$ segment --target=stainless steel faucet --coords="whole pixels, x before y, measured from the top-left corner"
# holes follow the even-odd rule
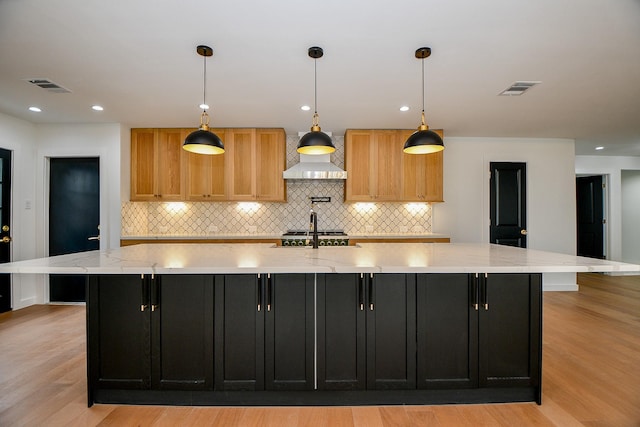
[[[313,200],[311,204],[310,215],[309,232],[312,233],[312,248],[316,250],[319,246],[319,243],[317,223],[317,213],[314,209],[314,203]],[[309,243],[309,239],[307,236],[307,246]]]

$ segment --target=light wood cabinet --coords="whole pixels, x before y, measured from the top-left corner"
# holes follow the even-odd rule
[[[132,129],[131,136],[131,200],[136,201],[162,200],[167,201],[183,200],[184,192],[183,166],[184,160],[182,145],[186,133],[186,129]]]
[[[214,155],[205,155],[188,152],[185,152],[186,162],[186,199],[192,201],[199,201],[226,200],[227,196],[226,175],[226,170],[225,165],[228,154]],[[224,144],[226,140],[225,129],[211,129],[211,131],[221,138]],[[197,129],[189,129],[190,132]]]
[[[282,176],[285,166],[285,135],[283,129],[232,129],[227,132],[228,143],[225,147],[229,153],[230,165],[228,174],[229,182],[228,200],[261,201],[286,201],[285,181]]]
[[[402,154],[402,201],[430,202],[443,202],[443,151],[426,155]],[[414,131],[410,130],[399,131],[400,136],[400,140],[404,142]],[[442,130],[433,130],[442,137],[444,136]]]
[[[406,201],[435,202],[442,201],[442,152],[428,155],[414,155],[404,154],[402,150],[406,139],[414,131],[408,130],[347,130],[345,137],[345,163],[348,177],[345,183],[345,202],[402,202]],[[442,136],[442,131],[437,130],[438,133]]]
[[[184,140],[189,133],[196,129],[131,129],[131,201],[138,201],[267,201],[286,202],[286,184],[282,176],[286,162],[285,134],[283,129],[211,129],[222,139],[225,146],[225,154],[210,156],[186,152],[182,147]]]

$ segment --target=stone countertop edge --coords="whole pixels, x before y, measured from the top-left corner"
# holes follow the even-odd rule
[[[0,273],[41,274],[51,273],[66,274],[231,274],[282,273],[551,273],[574,272],[634,272],[640,275],[640,265],[588,258],[544,251],[489,244],[413,243],[363,243],[357,246],[340,247],[302,248],[279,247],[266,243],[225,244],[205,243],[166,243],[162,244],[141,244],[103,251],[92,251],[31,260],[19,261],[0,265]]]

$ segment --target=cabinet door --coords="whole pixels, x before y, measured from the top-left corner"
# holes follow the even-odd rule
[[[130,200],[155,200],[157,194],[156,175],[156,149],[157,129],[131,129],[131,188]]]
[[[365,314],[365,280],[362,274],[317,274],[317,366],[318,390],[364,390],[366,386],[366,362],[365,347],[366,343]]]
[[[215,390],[264,390],[264,313],[266,309],[262,303],[263,297],[261,282],[257,275],[243,274],[234,275],[215,275]]]
[[[416,286],[415,275],[409,274],[376,274],[368,280],[367,315],[367,388],[380,390],[399,389],[416,389],[416,307],[415,292]]]
[[[225,147],[229,155],[228,158],[230,163],[228,171],[229,173],[229,200],[256,200],[256,161],[255,138],[255,129],[232,129],[227,132],[227,144]]]
[[[402,154],[402,198],[406,201],[431,202],[443,202],[443,151],[439,152],[425,155]],[[399,131],[400,141],[405,141],[414,131]],[[442,137],[442,130],[433,130]]]
[[[345,138],[345,163],[348,177],[345,181],[345,202],[362,201],[371,202],[375,193],[373,185],[374,151],[373,144],[374,144],[373,131],[367,130],[347,130]]]
[[[181,148],[187,133],[182,129],[158,129],[157,134],[156,157],[156,167],[157,193],[160,199],[164,201],[171,200],[183,200],[184,191],[183,166],[183,153],[187,153]]]
[[[283,130],[273,129],[256,129],[256,191],[257,199],[261,201],[286,201],[286,184],[282,174],[285,168],[286,158],[285,135]]]
[[[222,200],[226,200],[225,164],[226,154],[214,155],[205,155],[187,152],[183,154],[186,158],[185,164],[186,170],[186,196],[187,200],[201,201]],[[225,142],[225,129],[211,129],[211,131],[220,137]],[[196,129],[188,129],[187,134],[195,130]]]
[[[265,360],[266,390],[314,390],[314,274],[277,274],[268,276],[265,286],[267,311],[265,315]]]
[[[480,387],[538,387],[538,400],[540,387],[541,335],[541,274],[489,274],[485,280],[480,295],[481,303],[479,319],[479,375]]]
[[[425,389],[440,389],[473,388],[478,387],[478,313],[475,308],[476,290],[477,283],[467,274],[417,274],[417,366],[418,388]]]
[[[374,167],[372,171],[373,175],[373,196],[375,201],[397,201],[401,200],[401,173],[403,149],[404,141],[400,141],[397,130],[374,130]]]
[[[147,389],[151,384],[150,347],[150,309],[148,305],[148,279],[141,279],[141,275],[104,275],[100,276],[90,276],[87,296],[88,323],[88,371],[90,403],[93,389]]]
[[[163,275],[151,281],[152,334],[152,388],[174,390],[213,390],[213,318],[214,314],[213,299],[213,275]]]

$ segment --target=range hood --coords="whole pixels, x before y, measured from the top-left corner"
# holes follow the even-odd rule
[[[283,179],[308,179],[343,180],[347,178],[347,172],[330,162],[330,154],[316,155],[310,155],[300,154],[300,162],[283,172]],[[303,135],[307,132],[300,132],[299,136]],[[326,133],[331,136],[329,132]]]

